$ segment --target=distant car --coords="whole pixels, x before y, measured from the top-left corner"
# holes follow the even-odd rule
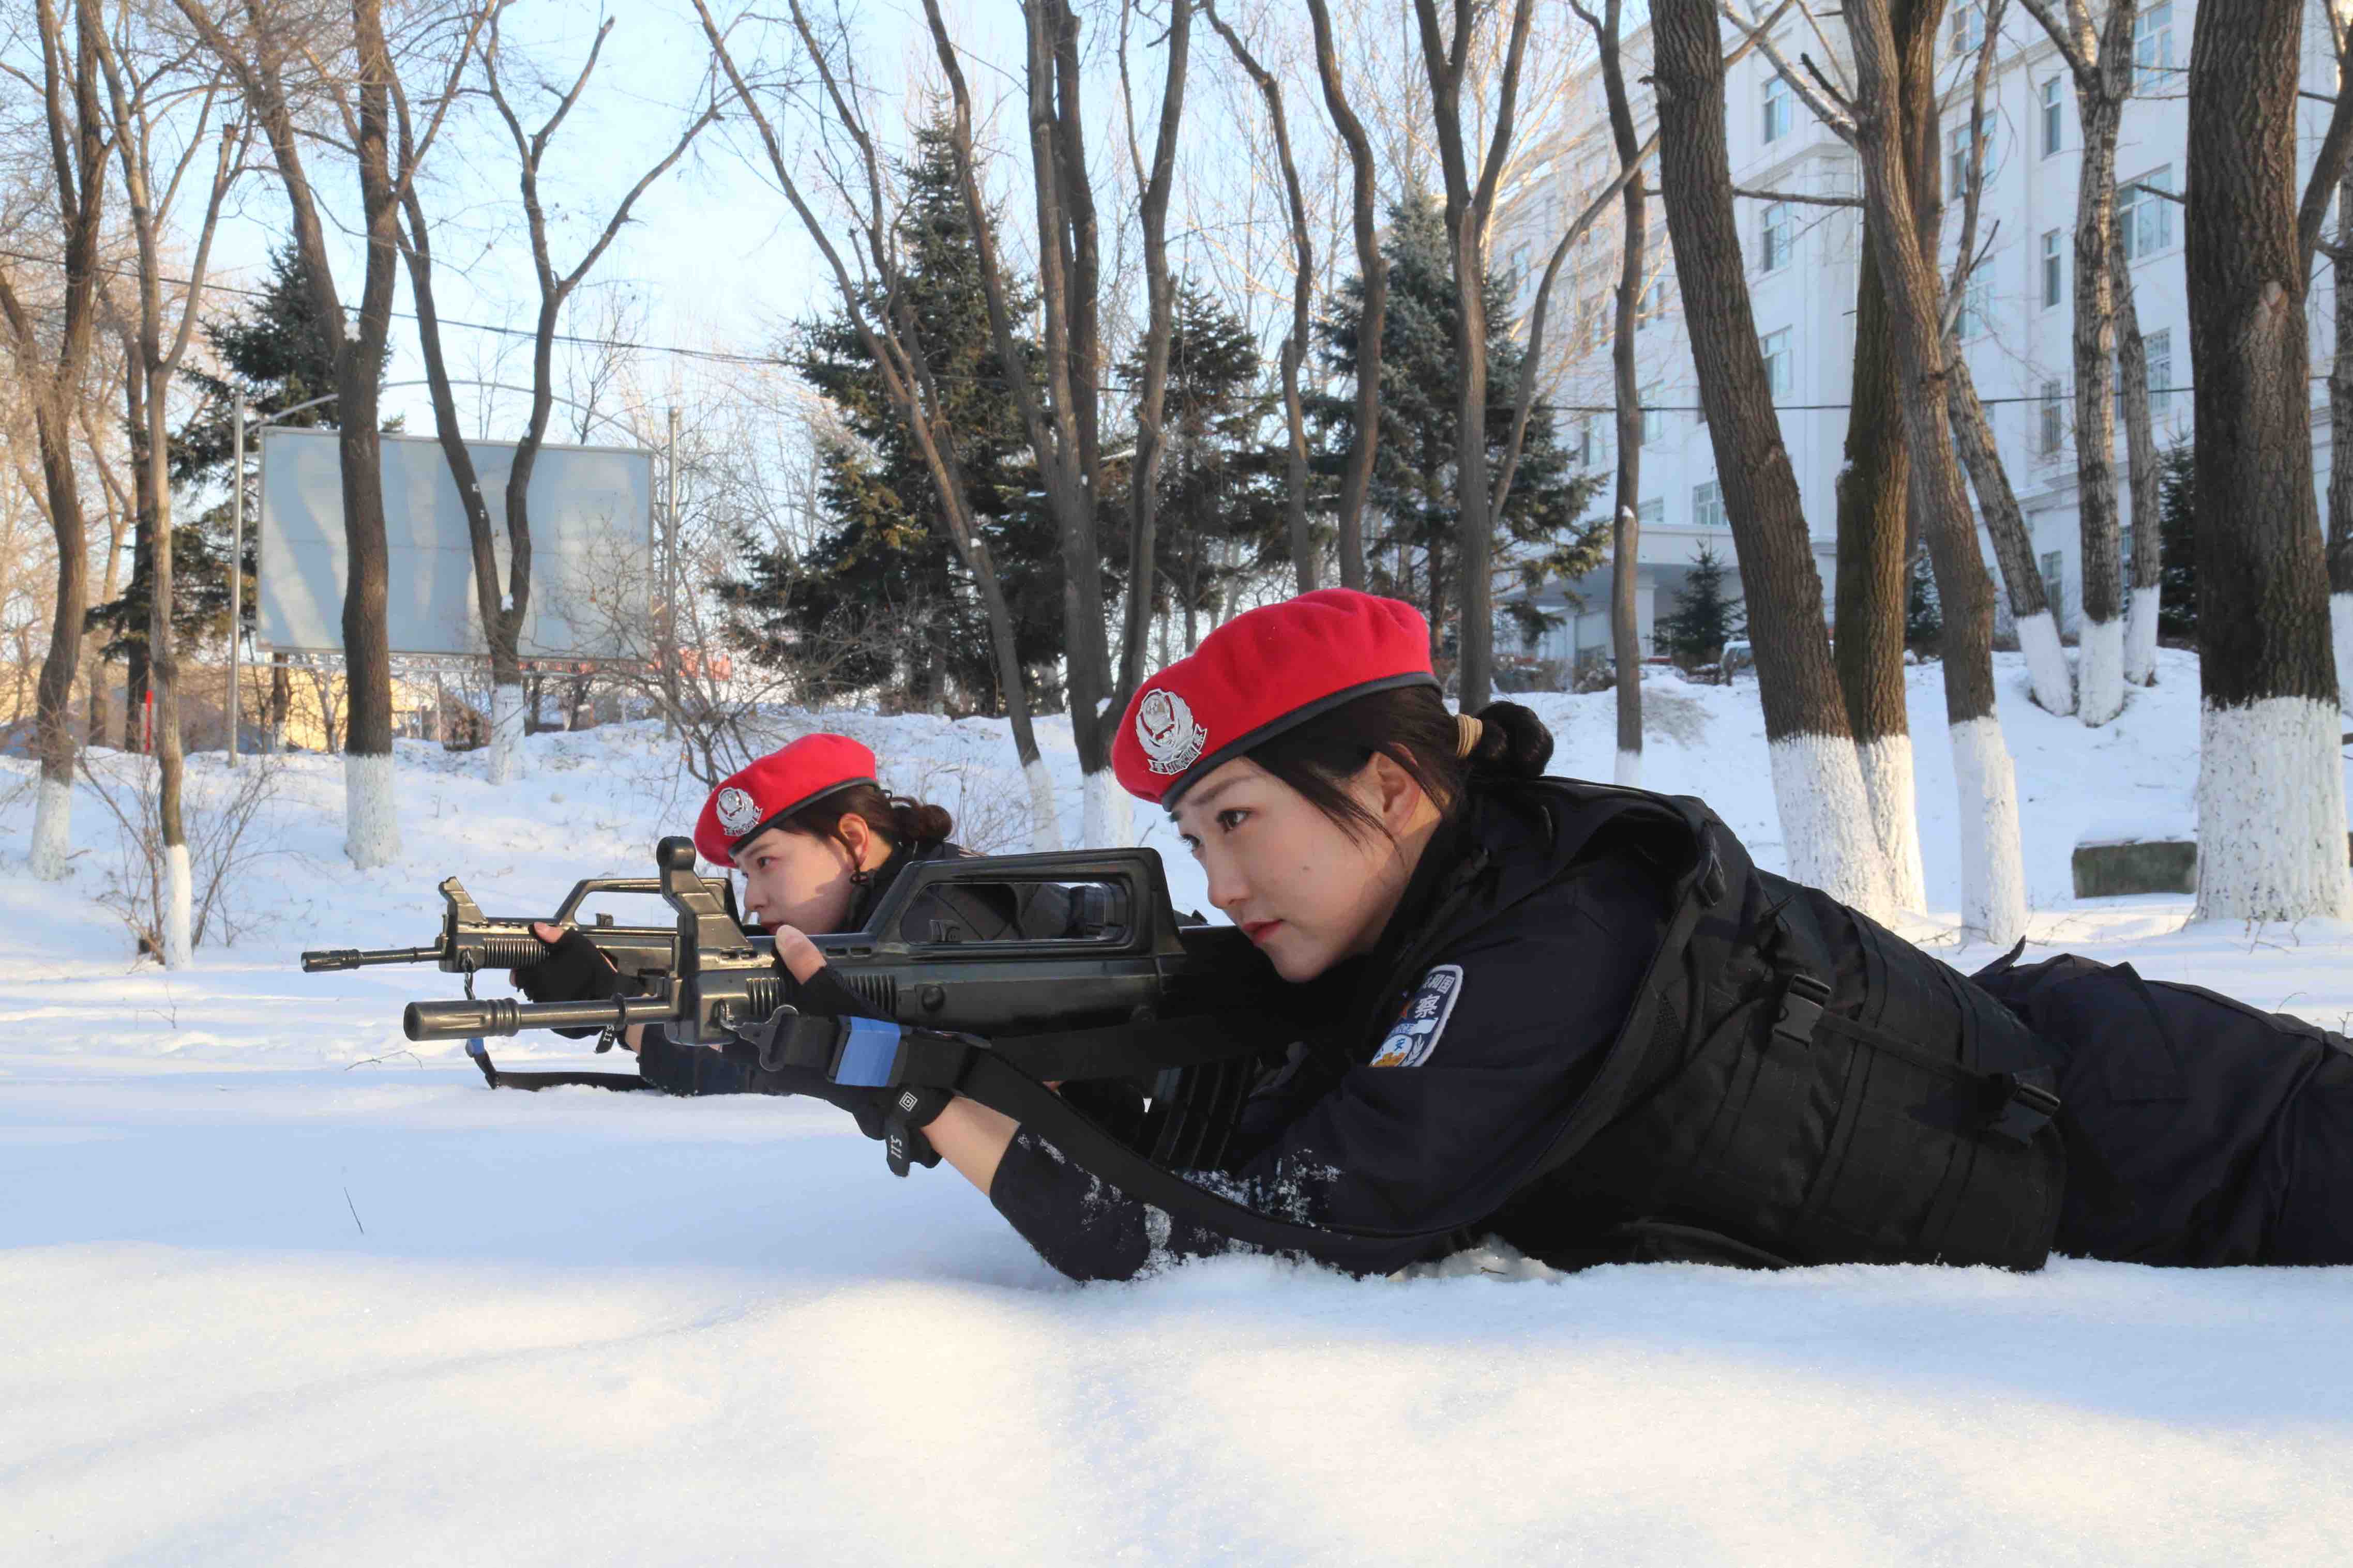
[[[1728,641],[1724,647],[1719,661],[1724,679],[1728,682],[1743,672],[1754,668],[1754,657],[1752,644],[1746,638]]]

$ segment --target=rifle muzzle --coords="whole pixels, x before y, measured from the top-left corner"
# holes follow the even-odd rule
[[[440,957],[440,946],[437,943],[429,946],[383,950],[321,950],[306,952],[301,956],[301,966],[304,973],[337,972],[369,966],[435,962]]]
[[[636,1024],[673,1021],[678,1014],[669,1000],[652,997],[616,997],[608,1000],[533,1004],[503,998],[410,1004],[404,1011],[404,1033],[412,1041],[461,1039],[478,1036],[512,1036],[529,1028],[618,1028]]]

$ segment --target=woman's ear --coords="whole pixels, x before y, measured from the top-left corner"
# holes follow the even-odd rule
[[[863,816],[856,813],[844,813],[838,820],[835,830],[838,838],[849,850],[853,869],[863,868],[873,837],[872,829]]]
[[[1392,840],[1413,829],[1429,803],[1425,791],[1406,769],[1386,753],[1376,752],[1367,765],[1376,815]]]

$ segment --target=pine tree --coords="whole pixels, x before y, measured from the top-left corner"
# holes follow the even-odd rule
[[[787,357],[838,414],[847,437],[824,449],[818,503],[828,526],[805,556],[745,543],[739,574],[716,585],[733,615],[733,636],[755,661],[800,670],[821,693],[881,689],[911,704],[992,712],[1002,710],[986,615],[970,577],[933,521],[939,505],[919,452],[892,409],[846,310],[839,310],[798,327]],[[967,232],[947,125],[937,119],[916,129],[914,155],[902,166],[908,199],[899,224],[907,313],[942,392],[979,531],[997,563],[1016,623],[1016,649],[1024,667],[1050,666],[1060,658],[1063,639],[1058,544],[1023,428],[993,346],[980,271]],[[1035,378],[1039,350],[1025,338],[1020,373]],[[1012,309],[1025,319],[1035,302],[1018,284]],[[871,312],[890,308],[878,289],[860,303]]]
[[[1670,614],[1657,622],[1653,633],[1657,647],[1685,670],[1718,661],[1725,643],[1746,629],[1746,612],[1725,592],[1725,563],[1703,543]]]
[[[2198,584],[2194,530],[2195,458],[2190,442],[2184,439],[2168,449],[2161,458],[2158,510],[2161,546],[2159,636],[2187,641],[2196,638],[2198,626]]]
[[[1386,524],[1367,543],[1368,579],[1374,588],[1424,605],[1439,655],[1449,642],[1459,514],[1455,500],[1456,304],[1442,202],[1418,192],[1394,206],[1385,249],[1389,265],[1381,363],[1383,425],[1369,499]],[[1573,469],[1555,434],[1553,411],[1541,402],[1532,409],[1516,478],[1494,533],[1494,560],[1514,562],[1524,586],[1581,575],[1599,565],[1607,554],[1607,529],[1577,521],[1602,479]],[[1490,468],[1498,468],[1508,446],[1523,347],[1510,333],[1509,279],[1491,274],[1488,281]],[[1345,283],[1337,309],[1319,324],[1325,363],[1338,376],[1354,380],[1363,293],[1361,278]],[[1327,395],[1312,403],[1319,473],[1335,477],[1354,443],[1354,400]],[[1506,604],[1515,617],[1531,613]]]
[[[1204,612],[1215,618],[1231,582],[1246,574],[1288,565],[1282,493],[1274,482],[1282,470],[1284,450],[1268,433],[1279,395],[1260,383],[1263,356],[1242,318],[1189,279],[1179,279],[1173,319],[1165,420],[1168,447],[1161,466],[1156,605],[1172,606],[1184,616],[1186,648],[1196,646]],[[1140,345],[1120,367],[1124,380],[1141,382],[1145,353]]]

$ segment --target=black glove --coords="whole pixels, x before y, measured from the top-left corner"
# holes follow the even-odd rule
[[[935,1168],[941,1158],[921,1131],[936,1119],[955,1098],[953,1091],[940,1088],[905,1086],[876,1088],[839,1085],[815,1068],[786,1067],[774,1069],[754,1068],[747,1074],[747,1086],[764,1093],[805,1095],[823,1100],[850,1113],[862,1134],[885,1144],[887,1163],[893,1174],[904,1178],[912,1163]]]
[[[513,982],[533,1003],[594,1001],[639,994],[639,986],[621,974],[601,950],[580,930],[569,929],[547,949],[546,956],[537,963],[513,969]],[[566,1027],[554,1031],[569,1038],[585,1038],[602,1032],[596,1027]]]

